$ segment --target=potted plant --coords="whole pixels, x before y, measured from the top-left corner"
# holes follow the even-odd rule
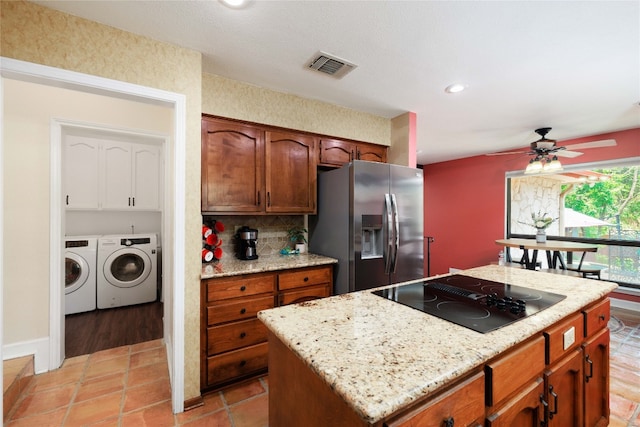
[[[306,246],[307,240],[305,234],[308,232],[307,229],[300,227],[295,227],[288,230],[288,238],[291,243],[296,250],[300,253],[306,252]]]

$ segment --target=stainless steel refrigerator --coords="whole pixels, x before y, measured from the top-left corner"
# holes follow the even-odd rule
[[[354,161],[338,169],[319,173],[318,180],[318,215],[309,216],[309,248],[311,252],[335,258],[339,261],[335,269],[334,294],[340,294],[367,289],[424,277],[423,234],[423,170],[401,166],[363,161]]]

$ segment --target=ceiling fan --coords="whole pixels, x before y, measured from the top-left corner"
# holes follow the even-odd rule
[[[584,153],[575,150],[581,150],[585,149],[607,147],[616,145],[616,141],[612,139],[601,140],[575,144],[570,146],[571,150],[568,150],[566,146],[558,146],[556,140],[546,138],[547,133],[551,131],[551,127],[545,127],[534,130],[540,137],[540,139],[530,143],[530,150],[526,151],[518,151],[491,153],[486,155],[497,155],[526,154],[535,157],[532,157],[524,173],[553,172],[563,169],[557,157],[576,158]]]

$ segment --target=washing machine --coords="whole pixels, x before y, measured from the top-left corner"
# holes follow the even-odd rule
[[[102,309],[132,305],[155,301],[157,297],[157,234],[136,234],[134,235],[110,235],[99,237],[98,242],[97,266],[98,270],[97,285],[97,308]]]
[[[98,236],[65,236],[65,314],[72,314],[96,310],[96,283],[97,275],[96,271],[97,255],[97,246]]]

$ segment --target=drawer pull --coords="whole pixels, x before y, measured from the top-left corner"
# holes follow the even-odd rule
[[[586,376],[585,381],[589,383],[589,379],[593,377],[593,362],[590,358],[588,354],[586,357],[586,361],[589,366],[589,372]]]
[[[558,413],[558,394],[553,391],[553,387],[551,384],[549,387],[549,394],[553,397],[554,401],[554,406],[553,410],[549,410],[549,419],[553,419],[553,416]]]
[[[598,318],[602,321],[604,321],[606,317],[604,314],[600,314]]]
[[[246,286],[244,285],[243,284],[240,288],[240,291],[244,291],[246,290]]]
[[[246,333],[245,332],[241,332],[240,335],[240,337],[241,339],[246,337]]]
[[[443,420],[443,426],[446,427],[454,427],[454,419],[453,417],[449,417]]]
[[[241,366],[239,367],[244,367],[246,365],[246,361],[244,360],[242,360],[239,365]]]
[[[310,279],[308,277],[304,277],[303,281],[306,282]]]
[[[244,308],[243,307],[240,311],[240,314],[244,314],[246,313],[246,309]]]

